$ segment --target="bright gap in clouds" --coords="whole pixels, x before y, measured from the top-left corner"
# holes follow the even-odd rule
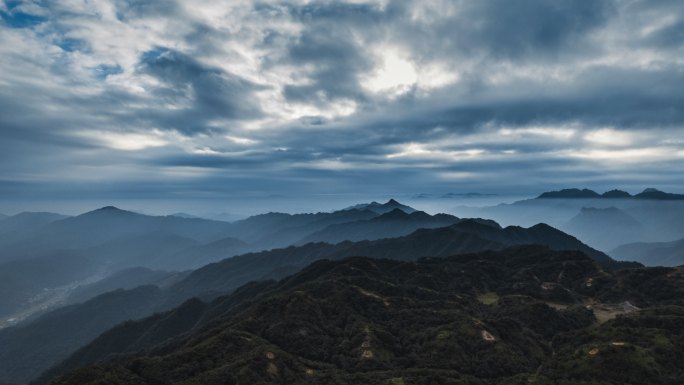
[[[136,151],[143,150],[148,148],[161,147],[168,145],[169,143],[160,132],[154,131],[150,133],[120,133],[101,131],[84,131],[77,134],[80,136],[92,140],[95,142],[112,149],[126,151]]]
[[[445,86],[454,83],[459,79],[459,75],[442,64],[430,62],[419,64],[415,62],[407,55],[399,52],[399,50],[386,48],[381,50],[378,61],[380,65],[371,73],[362,78],[362,85],[369,91],[376,94],[388,93],[391,98],[408,92],[415,87],[422,90],[428,90]]]
[[[363,81],[363,85],[370,91],[375,93],[384,92],[390,92],[396,94],[401,94],[406,92],[418,81],[418,74],[413,64],[393,50],[387,50],[381,56],[381,66],[374,71],[368,78]]]

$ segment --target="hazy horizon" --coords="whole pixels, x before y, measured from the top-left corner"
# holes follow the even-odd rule
[[[100,199],[96,200],[82,199],[56,202],[52,201],[44,202],[37,201],[0,203],[0,214],[13,215],[23,212],[45,211],[69,215],[76,215],[107,206],[114,206],[121,209],[152,215],[169,215],[177,213],[184,213],[209,218],[222,214],[231,214],[240,218],[270,212],[303,213],[335,211],[357,204],[375,201],[383,203],[392,198],[423,211],[433,214],[440,212],[452,213],[457,206],[484,206],[502,203],[511,203],[520,199],[532,198],[534,196],[518,195],[495,195],[479,197],[445,198],[438,194],[431,198],[417,198],[415,194],[391,194],[306,195],[300,197],[276,196],[220,198],[199,200],[167,199]]]
[[[111,198],[89,199],[80,198],[45,201],[36,200],[14,201],[0,200],[0,214],[13,215],[24,212],[51,212],[68,215],[77,215],[103,207],[112,206],[122,209],[150,215],[169,215],[182,213],[210,219],[222,214],[227,214],[226,218],[232,216],[234,220],[269,212],[282,212],[291,214],[335,211],[357,204],[375,201],[383,203],[390,199],[394,199],[431,214],[444,213],[459,215],[459,207],[482,207],[513,203],[517,201],[535,198],[545,191],[553,191],[553,188],[531,191],[527,193],[503,193],[475,191],[456,191],[436,192],[422,191],[414,193],[391,193],[303,194],[296,196],[281,194],[274,194],[196,198],[150,198],[146,199],[130,198]],[[650,185],[644,186],[626,189],[619,186],[595,188],[596,192],[601,193],[614,189],[619,189],[635,195],[647,188],[658,188]],[[658,189],[672,193],[682,193],[677,190],[671,190],[666,187]],[[557,188],[588,188],[583,185]]]

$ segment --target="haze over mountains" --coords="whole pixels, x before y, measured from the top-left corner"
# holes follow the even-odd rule
[[[452,216],[431,216],[391,200],[384,204],[372,203],[353,208],[326,213],[302,214],[269,213],[230,223],[196,218],[186,218],[175,216],[148,216],[112,207],[106,207],[72,217],[46,213],[23,213],[0,220],[0,262],[5,262],[3,271],[9,278],[3,282],[4,300],[0,300],[0,320],[2,325],[20,320],[64,300],[63,291],[74,285],[85,284],[125,269],[136,267],[167,271],[183,271],[238,254],[315,241],[331,241],[374,239],[406,235],[420,228],[438,227],[456,223],[459,219]],[[69,274],[63,275],[60,269],[44,269],[57,261],[67,267]],[[23,307],[32,309],[27,313]]]
[[[578,237],[588,244],[605,252],[609,252],[624,244],[639,242],[668,242],[681,239],[684,234],[684,218],[681,214],[684,209],[684,194],[669,193],[648,187],[640,193],[632,195],[624,191],[616,189],[600,194],[592,190],[575,188],[542,193],[537,198],[518,201],[510,204],[480,207],[459,207],[454,210],[461,215],[487,217],[502,223],[514,223],[524,225],[544,222]],[[652,263],[645,257],[640,260],[647,264],[658,264],[654,259]],[[610,254],[619,259],[628,257]]]
[[[592,208],[577,204],[579,212],[564,225],[569,234],[541,222],[528,227],[512,226],[503,227],[492,219],[462,218],[448,214],[428,214],[392,199],[384,203],[371,202],[336,211],[305,214],[267,213],[232,222],[208,220],[189,215],[149,216],[109,206],[72,217],[46,213],[24,213],[0,220],[2,254],[0,299],[0,384],[25,384],[45,373],[39,382],[44,383],[57,374],[121,354],[139,353],[213,323],[216,317],[237,314],[259,297],[282,290],[273,282],[287,277],[320,260],[335,261],[357,256],[411,262],[425,257],[440,258],[535,244],[548,249],[530,253],[543,256],[554,251],[575,251],[597,262],[596,268],[609,276],[626,269],[642,269],[642,264],[617,260],[585,243],[618,242],[629,230],[635,240],[650,222],[642,222],[618,207]],[[624,260],[674,265],[680,254],[675,253],[680,243],[659,245],[667,251],[658,260],[645,255],[653,250],[645,245],[614,249],[610,255],[625,255]],[[535,207],[537,215],[557,215],[546,202],[566,201],[583,202],[588,199],[615,200],[611,198],[542,197],[509,205],[481,208],[482,212]],[[469,281],[476,292],[497,291],[488,283]],[[620,298],[645,304],[653,302],[631,294]],[[346,366],[335,364],[343,377],[351,375]],[[146,318],[141,324],[119,324],[127,320]],[[493,278],[498,286],[500,279],[478,275],[477,280]],[[117,371],[106,375],[119,381]],[[94,340],[92,347],[77,351]],[[109,341],[103,347],[97,338]],[[625,201],[641,200],[624,196]],[[587,297],[579,302],[596,301]],[[507,374],[523,373],[510,369]],[[530,267],[540,261],[530,260]],[[145,338],[132,336],[143,333]]]
[[[621,256],[623,258],[651,265],[672,266],[677,266],[684,265],[684,238],[676,241],[668,242],[642,243],[644,242],[627,243],[610,251],[611,255]]]

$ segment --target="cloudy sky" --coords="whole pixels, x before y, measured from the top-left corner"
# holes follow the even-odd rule
[[[684,4],[681,0],[596,0],[358,1],[0,0],[0,195],[6,212],[17,202],[99,199],[219,199],[242,196],[310,196],[372,194],[471,192],[530,194],[557,187],[625,188],[634,192],[650,186],[684,191]]]

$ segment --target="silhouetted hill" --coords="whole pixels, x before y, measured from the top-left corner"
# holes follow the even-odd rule
[[[634,195],[634,198],[641,199],[664,200],[684,200],[684,194],[678,194],[668,193],[652,188],[647,188],[642,192],[638,194]]]
[[[173,238],[186,240],[191,243],[204,243],[223,238],[230,227],[229,223],[199,219],[189,219],[170,216],[159,217],[139,214],[109,206],[80,215],[52,222],[39,228],[28,238],[16,240],[5,247],[6,254],[15,259],[30,255],[56,250],[86,250],[100,247],[95,257],[102,259],[116,257],[120,263],[132,252],[139,252],[156,248],[160,252],[169,248]],[[125,266],[119,264],[120,268],[140,265],[141,263]],[[148,267],[158,267],[151,263]],[[181,246],[186,248],[190,243]]]
[[[269,213],[254,216],[232,223],[231,228],[227,235],[234,237],[259,246],[259,249],[264,249],[287,246],[292,244],[312,233],[321,230],[330,225],[369,219],[379,215],[375,212],[363,209],[353,209],[330,212],[309,213],[301,214]]]
[[[322,260],[276,284],[251,285],[206,304],[193,300],[170,312],[117,326],[92,342],[37,382],[65,373],[51,382],[55,384],[97,384],[106,378],[107,384],[174,384],[178,383],[277,384],[283,383],[340,384],[453,384],[581,383],[622,384],[629,383],[676,384],[684,380],[680,359],[684,357],[684,346],[678,343],[684,335],[684,274],[676,269],[627,269],[614,274],[604,271],[596,262],[577,251],[554,251],[538,247],[520,247],[505,250],[405,262],[357,257],[336,261]]]
[[[51,238],[62,237],[61,242],[67,247],[73,242],[80,240],[80,245],[94,245],[125,237],[140,236],[151,233],[169,233],[203,242],[211,241],[222,238],[222,234],[228,230],[229,225],[223,222],[200,219],[193,219],[170,216],[149,216],[122,210],[109,206],[80,215],[53,223],[45,229]]]
[[[583,189],[571,188],[557,191],[544,192],[537,197],[537,199],[546,199],[550,198],[561,199],[572,199],[603,198],[610,199],[629,198],[638,199],[661,200],[684,200],[684,194],[678,194],[668,193],[652,188],[646,188],[643,192],[633,195],[621,190],[616,189],[608,191],[602,194],[599,194],[592,190],[588,189]]]
[[[603,250],[610,250],[619,245],[626,239],[637,239],[645,230],[643,225],[630,215],[615,207],[601,208],[585,207],[562,228],[564,230],[578,237],[588,244]]]
[[[632,195],[625,191],[617,189],[615,189],[603,193],[600,197],[613,199],[618,198],[628,198],[632,197]]]
[[[637,261],[648,266],[677,266],[684,265],[684,239],[671,242],[643,243],[631,243],[619,246],[611,251],[610,255],[624,259],[628,259]]]
[[[257,280],[279,267],[303,267],[319,259],[338,259],[359,255],[376,258],[385,258],[403,260],[411,260],[426,256],[444,256],[493,249],[499,249],[515,245],[535,244],[544,245],[556,250],[578,250],[586,253],[609,269],[638,266],[638,264],[614,261],[605,254],[586,245],[573,237],[547,225],[541,224],[527,228],[512,226],[503,229],[486,221],[474,220],[464,220],[452,226],[433,229],[420,229],[409,235],[403,237],[357,242],[341,242],[336,244],[318,243],[311,243],[300,246],[242,255],[211,264],[192,272],[187,278],[170,289],[188,297],[198,293],[215,291],[226,292],[253,280]]]
[[[404,205],[400,203],[394,199],[390,199],[390,200],[383,204],[374,201],[370,203],[367,203],[355,205],[348,208],[346,210],[354,209],[361,210],[369,210],[374,212],[378,214],[384,214],[394,210],[398,209],[408,214],[415,212],[416,210],[410,206]]]
[[[404,236],[420,228],[431,228],[442,227],[457,223],[460,219],[451,215],[439,214],[433,216],[421,211],[415,211],[411,213],[407,213],[396,207],[391,211],[370,219],[331,225],[300,240],[297,244],[303,244],[311,242],[317,242],[338,243],[346,240],[351,241],[372,240],[384,238]]]
[[[119,209],[109,206],[80,215],[59,220],[53,220],[48,224],[32,229],[31,236],[18,239],[10,237],[3,256],[12,259],[25,258],[56,250],[68,250],[88,256],[114,271],[128,267],[141,266],[156,269],[174,269],[181,270],[199,266],[207,262],[207,258],[194,260],[180,252],[222,239],[226,239],[232,225],[224,222],[201,219],[193,219],[170,216],[149,216]],[[226,248],[223,255],[218,259],[244,252],[244,244],[237,240],[232,240],[236,245],[240,243],[243,247]],[[10,218],[1,223],[9,222]]]
[[[592,190],[586,189],[582,189],[573,188],[569,189],[563,189],[559,191],[555,191],[545,192],[539,195],[537,199],[552,198],[561,198],[565,199],[572,198],[570,199],[585,198],[599,198],[602,196]]]
[[[4,216],[0,218],[0,234],[6,235],[6,234],[19,231],[35,230],[35,229],[46,225],[58,220],[69,218],[65,215],[45,212],[23,212],[10,217]]]

